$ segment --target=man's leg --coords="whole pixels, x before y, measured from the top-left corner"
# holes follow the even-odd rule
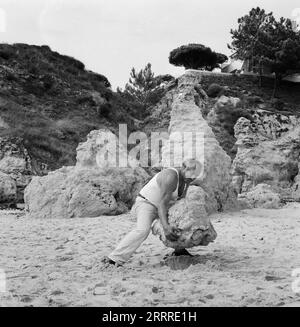
[[[157,209],[152,205],[143,200],[144,201],[137,201],[135,204],[135,211],[137,219],[137,224],[134,230],[133,230],[124,237],[115,249],[108,255],[108,259],[114,262],[119,263],[123,263],[129,260],[130,257],[148,236],[151,229],[152,222],[158,217]]]

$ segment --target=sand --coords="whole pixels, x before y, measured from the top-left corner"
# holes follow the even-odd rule
[[[194,255],[193,264],[182,270],[174,270],[165,264],[164,256],[173,251],[165,246],[151,234],[130,261],[122,267],[114,267],[104,268],[100,259],[112,250],[118,240],[135,225],[131,215],[79,219],[43,220],[36,220],[3,212],[0,215],[0,269],[6,270],[6,293],[0,293],[0,306],[166,306],[300,306],[300,294],[294,293],[291,286],[295,278],[291,276],[293,269],[300,268],[300,204],[290,204],[281,209],[275,210],[260,209],[244,210],[238,212],[216,214],[211,217],[218,235],[216,242],[206,247],[198,247],[191,250]]]

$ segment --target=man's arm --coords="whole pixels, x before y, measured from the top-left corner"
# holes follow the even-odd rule
[[[162,196],[162,198],[160,204],[158,208],[158,211],[161,222],[164,229],[169,226],[168,219],[168,206],[171,199],[171,197],[169,193],[164,193]]]
[[[169,240],[174,241],[179,237],[175,233],[179,231],[177,229],[170,226],[168,220],[168,211],[169,203],[172,197],[172,193],[176,190],[178,180],[176,172],[170,170],[166,170],[161,172],[157,179],[158,184],[160,188],[161,194],[161,200],[158,207],[158,213],[166,236]]]
[[[180,199],[181,199],[185,198],[189,187],[191,183],[186,183],[184,189],[184,190],[181,196],[180,195]]]

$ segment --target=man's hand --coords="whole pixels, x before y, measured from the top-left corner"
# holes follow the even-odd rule
[[[178,228],[172,227],[174,226],[166,225],[168,226],[164,226],[164,232],[167,239],[171,241],[175,241],[179,238],[181,230]]]

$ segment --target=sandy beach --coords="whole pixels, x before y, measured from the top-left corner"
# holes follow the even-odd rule
[[[127,264],[122,267],[114,267],[104,268],[100,259],[111,250],[122,236],[134,225],[134,219],[129,214],[119,216],[78,219],[44,220],[36,220],[3,212],[0,217],[0,268],[6,272],[6,293],[0,293],[0,306],[300,306],[300,295],[292,291],[292,270],[300,267],[300,204],[291,203],[278,210],[257,209],[243,210],[238,212],[216,214],[212,216],[212,222],[218,234],[216,242],[206,247],[198,247],[190,250],[194,255],[192,262],[187,259],[185,270],[178,270],[177,259],[164,260],[164,256],[172,252],[155,237],[151,235]]]

